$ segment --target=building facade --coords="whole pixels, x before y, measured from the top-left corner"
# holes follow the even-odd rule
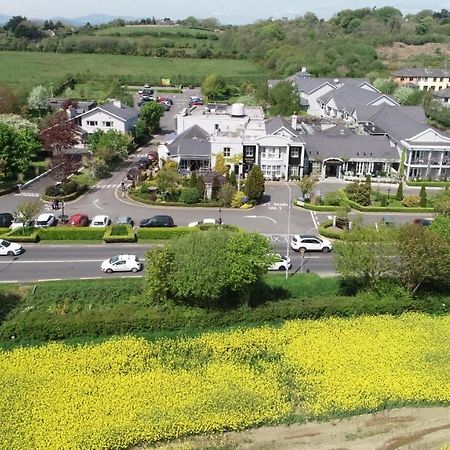
[[[397,84],[406,85],[411,85],[411,83],[416,86],[421,90],[432,90],[436,91],[450,87],[450,69],[439,69],[417,68],[405,68],[399,70],[394,73],[394,79]]]

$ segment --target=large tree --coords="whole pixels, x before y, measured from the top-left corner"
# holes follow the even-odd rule
[[[152,134],[158,131],[160,127],[160,120],[164,114],[164,109],[159,103],[155,102],[147,102],[141,109],[140,113],[139,122],[148,133]]]
[[[75,123],[69,119],[66,112],[61,110],[49,117],[46,121],[40,134],[40,138],[45,148],[51,153],[52,159],[52,165],[56,178],[60,181],[65,181],[70,174],[72,174],[76,167],[76,164],[72,155],[68,153],[68,150],[78,143],[78,137]]]
[[[154,302],[172,300],[176,302],[206,307],[228,307],[237,303],[242,303],[248,300],[250,287],[257,283],[273,261],[270,255],[270,244],[264,236],[254,233],[233,233],[222,230],[212,230],[204,232],[197,232],[168,243],[166,248],[150,250],[147,256],[147,271],[146,290],[148,302]]]
[[[49,104],[49,94],[47,89],[44,86],[40,85],[33,88],[27,100],[28,108],[30,111],[37,112],[40,117],[43,112],[48,110]]]
[[[282,115],[287,116],[293,114],[299,110],[299,99],[297,90],[289,81],[281,81],[269,90],[268,96],[271,106],[269,109],[270,115]]]
[[[109,130],[105,132],[98,130],[89,136],[89,147],[95,157],[99,158],[104,161],[109,166],[125,160],[132,148],[132,140],[130,136],[126,134],[113,130]]]
[[[251,169],[245,182],[244,191],[246,195],[250,200],[259,201],[264,192],[265,188],[265,183],[264,176],[261,169],[258,165],[253,165],[252,169]]]

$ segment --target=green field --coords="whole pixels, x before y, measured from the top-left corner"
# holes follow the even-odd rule
[[[57,83],[70,76],[74,76],[77,81],[87,81],[91,79],[119,79],[125,84],[132,84],[139,85],[145,83],[159,84],[161,78],[170,78],[174,83],[195,84],[200,83],[208,74],[220,74],[231,80],[254,80],[268,77],[267,71],[252,62],[244,60],[163,58],[119,55],[85,54],[66,54],[31,52],[14,52],[6,51],[0,53],[0,83],[7,83],[17,88],[28,89],[38,84]]]
[[[215,40],[218,34],[212,31],[195,29],[184,27],[146,25],[129,25],[131,26],[117,27],[113,27],[103,28],[95,32],[95,35],[118,36],[146,36],[169,37],[191,37],[199,39],[210,38]]]

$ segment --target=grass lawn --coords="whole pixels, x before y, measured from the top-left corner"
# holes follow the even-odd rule
[[[88,169],[84,169],[81,173],[78,174],[73,176],[72,179],[73,180],[77,182],[81,185],[94,186],[96,183],[101,180],[97,178],[93,178],[90,174]]]
[[[123,83],[140,85],[146,82],[158,84],[162,78],[170,78],[175,84],[200,83],[208,74],[219,74],[230,79],[246,79],[251,80],[267,78],[268,74],[263,68],[252,62],[244,60],[163,58],[120,55],[86,54],[66,54],[31,52],[22,52],[2,51],[0,55],[0,83],[7,83],[16,87],[29,88],[39,84],[49,85],[50,82],[56,83],[72,75],[79,81],[94,79],[120,79]]]

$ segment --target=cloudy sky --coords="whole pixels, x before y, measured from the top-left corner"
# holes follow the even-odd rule
[[[393,0],[389,2],[380,2],[372,0],[368,3],[357,2],[350,0],[319,0],[315,2],[302,2],[298,0],[200,0],[172,0],[168,1],[142,0],[78,0],[72,1],[50,0],[0,0],[0,14],[9,15],[24,15],[30,18],[48,18],[57,16],[70,17],[78,17],[98,13],[112,15],[143,17],[153,16],[157,18],[166,17],[177,19],[193,16],[201,18],[214,17],[224,24],[229,23],[238,24],[254,22],[258,19],[288,17],[290,18],[301,15],[308,11],[313,11],[319,18],[328,18],[338,11],[349,8],[353,9],[365,7],[380,7],[388,5],[400,9],[404,14],[417,12],[425,8],[435,10],[448,9],[449,5],[447,1],[439,0],[429,0],[425,2],[418,0]]]

